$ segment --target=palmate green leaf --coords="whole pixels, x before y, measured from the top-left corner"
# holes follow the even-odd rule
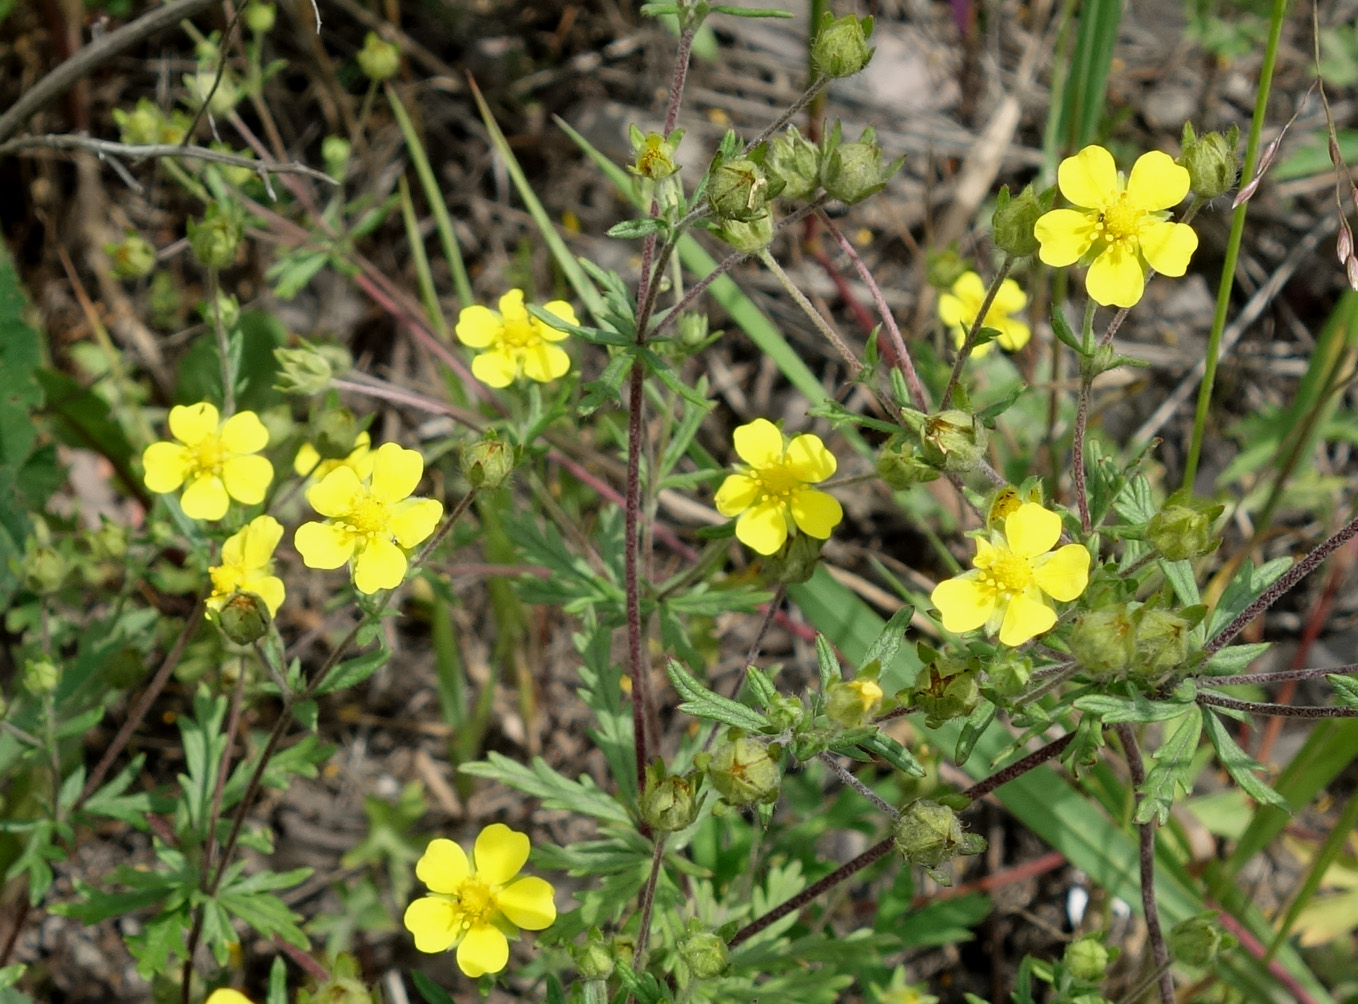
[[[568,810],[625,826],[634,826],[635,822],[622,804],[598,787],[588,775],[582,775],[579,781],[572,780],[557,772],[540,757],[534,757],[531,767],[520,764],[501,754],[489,751],[486,760],[461,765],[458,771],[470,775],[489,778],[540,799],[547,808]]]
[[[142,933],[127,938],[127,946],[137,963],[136,969],[139,975],[148,980],[168,971],[171,957],[182,958],[187,952],[186,937],[191,924],[187,909],[176,909],[153,916],[146,921]]]
[[[1137,823],[1145,824],[1155,817],[1161,826],[1166,822],[1178,787],[1189,792],[1193,781],[1193,760],[1203,728],[1203,713],[1196,705],[1191,707],[1184,720],[1165,743],[1151,755],[1157,764],[1149,771],[1140,791],[1142,798],[1134,818]]]
[[[102,816],[119,820],[136,829],[145,830],[147,825],[146,815],[154,809],[151,793],[142,791],[129,795],[123,794],[140,774],[146,755],[138,755],[114,777],[94,792],[81,808],[83,813],[93,816]]]
[[[245,894],[237,891],[225,890],[218,893],[216,899],[224,909],[245,922],[252,928],[266,938],[278,937],[290,944],[303,949],[309,947],[308,939],[299,926],[302,916],[290,910],[280,898],[270,893]]]
[[[1225,725],[1215,713],[1208,711],[1203,714],[1204,723],[1209,739],[1216,751],[1218,760],[1240,787],[1258,802],[1284,809],[1288,808],[1287,802],[1274,790],[1256,777],[1254,772],[1263,769],[1262,765],[1249,756],[1231,737]]]
[[[714,692],[709,689],[675,660],[671,659],[667,665],[667,675],[683,701],[677,709],[698,718],[719,722],[753,732],[763,729],[767,723],[766,718],[748,707]]]
[[[1326,678],[1333,687],[1336,699],[1342,706],[1358,708],[1358,682],[1351,677],[1334,674],[1329,674]]]

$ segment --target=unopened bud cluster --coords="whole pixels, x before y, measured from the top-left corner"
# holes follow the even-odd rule
[[[925,727],[937,728],[948,721],[969,716],[976,708],[980,700],[979,667],[971,660],[942,657],[926,645],[920,644],[920,654],[926,664],[909,695],[908,703],[918,708],[926,714]]]
[[[697,780],[695,775],[670,775],[661,763],[655,763],[648,768],[646,787],[641,799],[640,807],[642,819],[655,831],[665,833],[676,832],[689,826],[696,818],[699,802],[696,796]]]
[[[352,358],[346,348],[335,344],[301,342],[296,348],[278,348],[273,351],[278,366],[275,388],[286,393],[293,393],[309,396],[317,396],[330,389],[332,380],[343,375],[352,368]]]
[[[1079,615],[1070,637],[1071,652],[1085,669],[1098,675],[1115,676],[1126,675],[1156,682],[1185,664],[1188,659],[1193,622],[1180,614],[1161,608],[1128,603],[1088,611]]]
[[[782,773],[780,765],[782,750],[778,743],[768,743],[751,737],[738,737],[725,742],[709,755],[701,755],[694,760],[722,797],[722,801],[731,808],[741,809],[772,803],[777,800]]]
[[[1210,132],[1198,137],[1190,123],[1185,123],[1181,140],[1182,152],[1177,162],[1189,172],[1190,190],[1198,197],[1209,200],[1224,194],[1234,187],[1239,175],[1241,160],[1238,152],[1240,133],[1238,126],[1232,125],[1226,133]]]

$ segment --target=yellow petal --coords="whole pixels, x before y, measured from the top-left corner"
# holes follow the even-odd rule
[[[228,458],[222,465],[222,479],[229,495],[241,502],[250,505],[257,504],[263,500],[273,476],[272,464],[263,457],[256,455],[242,455]]]
[[[1043,599],[1037,587],[1033,586],[1010,598],[998,636],[1001,643],[1010,646],[1017,646],[1050,629],[1056,623],[1056,613]]]
[[[189,469],[190,461],[190,454],[184,447],[176,443],[161,441],[147,447],[143,454],[144,482],[150,491],[158,493],[165,493],[177,490],[183,483]]]
[[[257,453],[268,445],[269,432],[255,413],[250,411],[242,411],[232,416],[223,423],[219,435],[223,446],[229,452],[239,454]]]
[[[800,480],[807,483],[818,483],[833,476],[837,468],[836,458],[824,445],[821,439],[813,434],[802,434],[793,438],[786,451],[786,464],[789,471]]]
[[[1144,291],[1145,275],[1143,267],[1138,257],[1119,245],[1110,245],[1091,263],[1086,280],[1086,286],[1089,296],[1098,303],[1105,306],[1131,307],[1139,301]]]
[[[315,569],[332,569],[340,567],[351,559],[356,539],[352,533],[332,523],[308,522],[299,526],[294,535],[294,545],[307,567]]]
[[[1006,278],[1001,284],[992,303],[987,319],[993,314],[1007,315],[1019,312],[1027,306],[1028,298],[1022,288],[1015,280]]]
[[[965,330],[974,318],[974,310],[969,316],[963,301],[951,293],[944,293],[939,296],[938,311],[940,319],[945,326],[957,328],[961,336],[965,338]]]
[[[270,616],[275,616],[285,599],[285,588],[282,580],[274,576],[253,576],[242,584],[242,591],[253,593],[258,596],[268,609]]]
[[[952,285],[951,292],[970,308],[973,319],[985,297],[986,284],[979,274],[974,271],[966,271]]]
[[[1001,347],[1008,351],[1016,351],[1024,347],[1031,340],[1031,328],[1025,323],[1015,319],[1009,319],[997,326],[1000,334],[996,341]]]
[[[531,318],[524,305],[524,294],[522,290],[516,289],[511,289],[500,298],[499,303],[500,312],[506,326],[517,323],[527,324]]]
[[[1134,164],[1127,183],[1127,194],[1135,204],[1152,211],[1172,208],[1182,202],[1190,190],[1190,174],[1185,168],[1175,163],[1169,155],[1161,151],[1151,151],[1140,156]]]
[[[223,544],[220,557],[222,566],[245,566],[246,540],[250,525],[247,525],[227,539]]]
[[[939,583],[931,593],[931,600],[942,615],[944,628],[953,633],[964,633],[978,628],[984,625],[996,608],[995,591],[980,584],[977,572],[967,572]]]
[[[219,410],[209,402],[203,402],[195,405],[174,407],[169,411],[168,423],[172,435],[181,442],[193,446],[206,438],[218,434]]]
[[[393,506],[388,526],[400,546],[408,549],[417,546],[432,534],[442,516],[443,508],[442,503],[432,499],[408,499]]]
[[[499,973],[508,962],[508,944],[505,935],[495,927],[487,924],[478,924],[471,928],[458,946],[456,957],[459,966],[467,977],[475,978],[488,973]]]
[[[403,918],[403,924],[413,934],[416,950],[430,954],[446,951],[458,937],[457,912],[451,901],[432,897],[423,897],[408,905]]]
[[[494,886],[504,885],[511,881],[527,861],[530,849],[530,842],[528,836],[501,823],[496,823],[485,827],[477,837],[474,850],[474,858],[477,877]]]
[[[843,517],[843,510],[837,499],[825,492],[813,489],[805,489],[794,493],[790,501],[791,512],[795,523],[799,529],[811,536],[820,539],[827,539]]]
[[[767,419],[759,418],[750,423],[736,428],[733,434],[733,445],[739,458],[756,470],[766,469],[781,462],[784,451],[784,442],[782,434],[774,424]]]
[[[336,518],[347,518],[357,503],[365,497],[366,493],[353,469],[340,465],[307,490],[306,497],[309,504],[321,515]]]
[[[1086,147],[1073,156],[1063,160],[1058,169],[1058,185],[1063,196],[1076,206],[1088,208],[1099,208],[1116,196],[1119,187],[1115,162],[1108,150],[1096,145]]]
[[[311,476],[316,470],[322,459],[314,446],[309,443],[303,443],[299,448],[294,460],[293,468],[296,474],[303,477]]]
[[[572,307],[568,302],[561,300],[552,300],[543,305],[543,310],[573,325],[579,326],[579,321]],[[568,333],[548,327],[542,336],[554,341],[568,336]]]
[[[193,519],[211,521],[219,520],[226,514],[229,504],[229,497],[221,479],[215,475],[202,475],[189,482],[180,500],[181,507],[186,515]]]
[[[1045,264],[1056,267],[1074,265],[1089,249],[1095,237],[1095,224],[1094,217],[1083,212],[1069,209],[1055,209],[1041,216],[1035,225],[1034,233],[1040,243],[1039,258]]]
[[[733,474],[726,477],[714,498],[714,506],[722,516],[731,517],[738,515],[754,504],[760,493],[760,483],[745,474]]]
[[[403,551],[388,539],[377,538],[369,540],[354,556],[353,579],[356,589],[368,595],[383,589],[393,589],[403,581],[408,567],[408,561]]]
[[[1140,233],[1140,248],[1147,262],[1159,273],[1174,277],[1181,276],[1185,273],[1191,257],[1198,245],[1198,238],[1192,227],[1182,223],[1163,221],[1155,221],[1143,226]]]
[[[453,841],[445,838],[438,838],[431,841],[416,865],[416,875],[431,891],[446,894],[456,893],[460,885],[471,874],[468,859],[462,847]]]
[[[739,540],[760,554],[769,555],[777,552],[784,543],[788,534],[786,507],[781,502],[765,501],[747,509],[737,520],[735,532]]]
[[[1011,552],[1020,557],[1029,558],[1050,551],[1059,539],[1061,530],[1061,519],[1056,513],[1035,502],[1025,502],[1005,518],[1005,537]]]
[[[379,501],[389,504],[406,499],[414,490],[423,475],[423,457],[418,451],[406,449],[395,443],[386,443],[373,452],[373,467],[370,485],[370,495]]]
[[[1064,602],[1072,601],[1081,595],[1087,585],[1090,556],[1086,548],[1077,544],[1068,544],[1048,555],[1041,556],[1033,562],[1035,581],[1042,590],[1055,599]]]
[[[503,331],[503,324],[499,314],[479,304],[462,309],[455,330],[456,336],[461,343],[472,348],[480,349],[490,346],[499,340]]]
[[[496,904],[508,920],[520,929],[536,931],[545,929],[555,921],[557,913],[554,901],[554,890],[551,884],[539,877],[525,877],[514,882],[495,895]]]
[[[233,989],[227,988],[220,988],[213,991],[203,1004],[251,1004],[250,1000],[243,994]]]
[[[571,363],[570,356],[562,349],[554,345],[544,343],[534,347],[526,348],[523,352],[524,373],[530,379],[540,383],[546,383],[557,379],[569,372]]]
[[[472,372],[474,377],[488,386],[498,389],[503,388],[512,383],[517,373],[517,360],[508,350],[501,348],[493,348],[476,356],[472,362]]]
[[[272,559],[275,550],[282,538],[283,527],[273,516],[261,515],[254,519],[239,533],[231,539],[241,538],[241,562],[251,568],[262,568],[268,565]],[[229,540],[223,549],[223,557],[226,557],[226,549],[230,544]]]

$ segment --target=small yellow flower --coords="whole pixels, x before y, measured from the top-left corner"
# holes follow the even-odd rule
[[[777,427],[764,418],[737,428],[733,436],[736,454],[748,467],[728,476],[716,494],[715,505],[721,516],[738,517],[735,532],[738,539],[762,555],[777,553],[794,527],[817,539],[826,539],[843,517],[841,504],[829,494],[807,486],[829,479],[837,469],[836,460],[815,434],[802,434],[788,442]]]
[[[236,990],[228,988],[220,988],[213,991],[203,1004],[253,1004],[244,994]]]
[[[243,410],[221,423],[218,409],[209,402],[171,408],[168,419],[170,431],[177,442],[164,441],[151,444],[143,453],[144,481],[149,490],[164,494],[185,486],[180,502],[184,513],[195,520],[218,520],[226,514],[231,499],[251,505],[262,501],[274,474],[269,460],[253,455],[268,446],[269,433],[255,413]]]
[[[989,539],[978,537],[973,569],[938,584],[930,598],[942,615],[944,628],[958,634],[984,626],[990,635],[997,632],[1001,643],[1015,647],[1053,628],[1057,618],[1049,598],[1064,602],[1076,599],[1087,587],[1090,558],[1086,547],[1072,543],[1053,551],[1061,533],[1061,517],[1036,502],[1024,502],[1003,519],[1004,530],[991,529]]]
[[[442,505],[438,500],[409,497],[423,476],[423,459],[419,453],[388,442],[373,452],[371,475],[362,481],[351,466],[339,466],[305,493],[308,501],[327,521],[302,523],[293,540],[307,567],[333,570],[352,560],[354,585],[365,594],[396,587],[404,579],[408,566],[406,551],[418,545],[432,534],[442,514]]]
[[[302,477],[309,477],[318,482],[340,466],[351,467],[360,480],[367,478],[372,473],[372,456],[370,448],[370,437],[368,431],[361,431],[356,438],[353,450],[343,458],[322,459],[316,447],[310,443],[303,443],[298,450],[293,466],[296,474]]]
[[[521,374],[536,382],[545,383],[565,375],[570,370],[570,356],[556,343],[566,339],[568,335],[541,322],[526,311],[523,291],[514,288],[500,298],[498,313],[480,305],[469,306],[461,311],[455,330],[459,341],[472,348],[482,350],[473,360],[472,372],[477,379],[494,388],[505,388]],[[566,301],[556,300],[545,303],[543,310],[571,324],[578,324],[574,311]]]
[[[253,593],[263,601],[272,618],[286,597],[283,581],[272,574],[273,554],[283,535],[283,526],[272,516],[260,515],[226,541],[222,548],[220,565],[208,568],[213,590],[206,602],[208,610],[219,613],[230,596],[235,592]]]
[[[1199,240],[1190,226],[1168,220],[1170,208],[1179,204],[1189,192],[1190,174],[1164,152],[1152,151],[1140,156],[1127,179],[1117,172],[1112,155],[1100,146],[1089,146],[1060,164],[1057,177],[1061,193],[1078,208],[1052,210],[1038,219],[1034,232],[1040,243],[1039,258],[1046,264],[1059,267],[1087,261],[1089,267],[1086,283],[1090,297],[1104,306],[1130,307],[1141,299],[1148,268],[1169,276],[1183,276]]]
[[[404,925],[412,934],[418,951],[437,954],[456,946],[458,967],[471,978],[500,972],[508,961],[508,936],[517,936],[519,929],[538,931],[549,927],[556,919],[553,886],[542,878],[530,877],[515,878],[529,857],[530,844],[528,836],[499,823],[485,827],[474,842],[474,870],[464,850],[457,843],[443,838],[432,840],[415,867],[418,876],[432,893],[411,903],[404,914]]]
[[[1015,351],[1022,348],[1031,339],[1031,328],[1020,318],[1015,316],[1027,306],[1027,296],[1014,280],[1006,278],[1001,284],[981,324],[1000,333],[994,341],[1007,351]],[[977,273],[969,271],[958,278],[949,291],[940,295],[938,307],[940,320],[952,330],[955,345],[960,349],[984,302],[987,287]],[[973,348],[972,356],[979,358],[989,352],[992,343],[985,343]]]

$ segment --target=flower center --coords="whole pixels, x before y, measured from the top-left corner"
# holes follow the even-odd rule
[[[491,890],[484,880],[472,876],[464,880],[459,887],[456,895],[462,918],[462,924],[468,928],[489,922],[495,906]]]
[[[1099,214],[1095,229],[1099,236],[1111,244],[1117,245],[1127,241],[1134,244],[1139,235],[1141,225],[1146,214],[1140,207],[1130,201],[1126,192],[1119,192],[1116,201],[1104,207]]]
[[[356,532],[365,536],[381,533],[387,529],[389,522],[389,515],[385,504],[372,498],[365,498],[354,503],[347,517],[347,523]]]
[[[1007,551],[1000,551],[988,566],[981,570],[980,581],[1008,597],[1022,592],[1034,582],[1032,567],[1029,560]]]
[[[227,595],[236,590],[239,586],[242,578],[234,566],[228,564],[226,565],[209,567],[209,572],[214,595]]]
[[[514,349],[524,349],[533,347],[539,344],[541,339],[534,325],[534,318],[530,318],[510,320],[504,323],[502,339],[504,346]]]
[[[189,448],[192,456],[191,462],[198,472],[214,474],[219,472],[225,457],[225,452],[219,438],[214,435],[209,435],[193,446]]]
[[[790,504],[792,495],[804,483],[785,465],[780,463],[767,468],[751,471],[751,476],[758,481],[765,501],[775,501],[785,504]]]

